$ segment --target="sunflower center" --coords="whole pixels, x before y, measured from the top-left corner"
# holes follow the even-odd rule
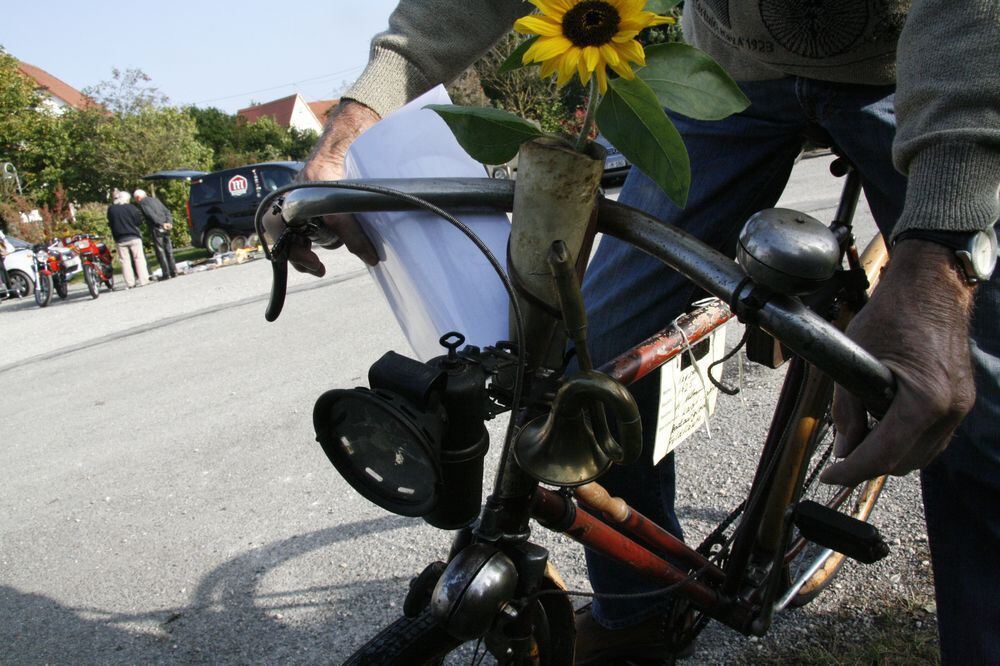
[[[576,47],[597,46],[609,43],[618,31],[620,16],[616,8],[610,4],[601,0],[586,0],[576,5],[564,14],[562,22],[563,33]]]

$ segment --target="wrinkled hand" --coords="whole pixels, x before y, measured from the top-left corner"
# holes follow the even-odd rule
[[[313,152],[297,179],[298,182],[326,181],[342,179],[344,174],[344,160],[349,146],[354,139],[380,119],[370,108],[347,99],[331,112],[328,123]],[[375,265],[378,261],[377,252],[352,214],[337,214],[323,217],[323,222],[349,250],[369,265]],[[311,247],[311,243],[303,239],[289,245],[289,261],[296,270],[320,277],[325,274],[325,267]],[[279,237],[285,226],[281,218],[268,212],[263,220],[266,231],[273,241]]]
[[[888,366],[897,379],[897,393],[883,420],[869,433],[866,410],[858,399],[838,387],[834,397],[833,416],[838,432],[833,455],[846,458],[827,469],[820,478],[823,482],[850,485],[885,474],[900,476],[928,465],[948,444],[955,429],[974,404],[975,391],[968,336],[973,291],[956,270],[952,251],[939,245],[921,240],[906,240],[895,247],[889,267],[871,299],[849,326],[847,334]]]

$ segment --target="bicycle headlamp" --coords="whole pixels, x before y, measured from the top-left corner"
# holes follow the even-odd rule
[[[357,388],[350,390],[330,390],[318,399],[314,411],[314,424],[319,442],[330,461],[353,488],[369,500],[387,510],[400,515],[417,517],[426,515],[437,503],[440,480],[440,436],[444,420],[433,413],[420,413],[399,396],[389,392]]]
[[[485,427],[486,375],[480,362],[456,355],[453,347],[450,354],[423,364],[390,351],[369,369],[370,388],[338,389],[325,392],[316,402],[313,417],[317,438],[330,461],[347,482],[364,497],[388,511],[405,516],[420,517],[440,529],[459,529],[474,521],[481,505],[483,461],[489,443]]]

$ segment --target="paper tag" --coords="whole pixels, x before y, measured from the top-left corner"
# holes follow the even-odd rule
[[[691,363],[691,353],[686,349],[660,368],[660,399],[653,459],[654,466],[705,423],[707,416],[714,414],[719,390],[709,381],[707,373],[709,365],[724,356],[727,325],[722,325],[705,338],[691,346],[696,361]],[[722,377],[722,368],[718,366],[713,369],[713,376]]]

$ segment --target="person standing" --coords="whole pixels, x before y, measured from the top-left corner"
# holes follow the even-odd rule
[[[113,202],[106,213],[112,236],[116,243],[122,268],[122,275],[128,289],[145,285],[149,282],[147,266],[143,250],[141,236],[142,215],[136,207],[130,203],[131,197],[128,192],[115,190],[113,196]]]
[[[170,234],[173,227],[172,222],[172,215],[167,207],[154,196],[149,196],[143,189],[136,189],[133,193],[132,197],[142,213],[147,223],[157,259],[161,269],[161,281],[173,277],[177,277],[177,273]]]

